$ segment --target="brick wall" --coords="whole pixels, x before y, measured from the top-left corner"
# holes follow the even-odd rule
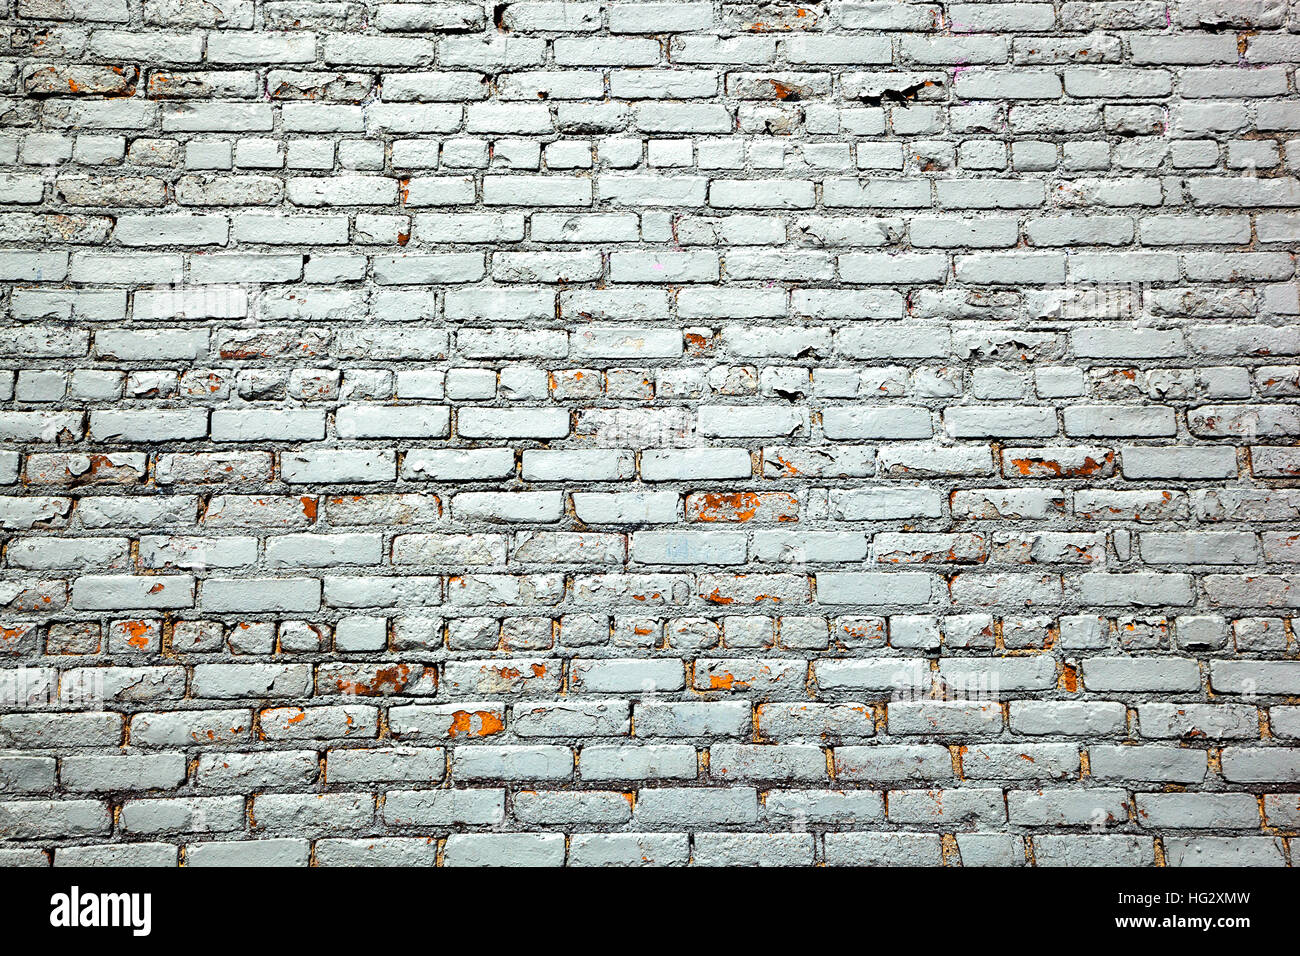
[[[1279,0],[1079,2],[399,2],[287,0],[9,0],[0,48],[0,530],[0,863],[916,863],[1024,865],[1290,863],[1300,822],[1300,659],[1290,614],[1300,601],[1300,340],[1293,249],[1300,232],[1299,6]]]

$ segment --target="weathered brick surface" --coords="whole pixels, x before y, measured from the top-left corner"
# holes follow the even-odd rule
[[[1300,603],[1300,341],[1294,251],[1300,232],[1300,9],[1284,0],[668,2],[153,0],[6,0],[0,79],[0,863],[223,864],[1290,864],[1300,821],[1300,657],[1290,615]]]

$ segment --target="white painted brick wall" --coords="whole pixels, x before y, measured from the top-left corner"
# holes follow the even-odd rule
[[[1289,615],[1300,603],[1300,342],[1294,251],[1300,232],[1300,8],[1280,0],[1077,2],[467,0],[6,0],[0,89],[0,863],[489,863],[1290,864],[1300,823],[1300,652]]]

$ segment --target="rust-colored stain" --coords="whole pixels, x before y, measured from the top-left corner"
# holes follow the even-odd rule
[[[28,627],[20,625],[15,627],[0,626],[0,642],[16,643],[31,630]]]
[[[1010,459],[1012,465],[1023,478],[1038,475],[1048,475],[1061,478],[1072,478],[1091,477],[1104,473],[1114,462],[1114,452],[1106,454],[1100,461],[1089,455],[1084,457],[1078,465],[1068,466],[1057,460],[1045,457],[1041,458],[1014,458]]]
[[[498,715],[490,711],[465,711],[461,710],[453,713],[451,723],[448,730],[448,736],[452,738],[460,736],[483,737],[493,735],[504,731],[504,723]]]
[[[802,94],[799,89],[776,80],[768,80],[777,99],[782,100],[798,101],[802,99]]]
[[[1066,664],[1063,668],[1060,683],[1061,688],[1067,692],[1074,693],[1078,691],[1078,677],[1076,667]]]
[[[792,494],[785,492],[746,492],[731,493],[707,492],[688,495],[686,502],[686,516],[688,521],[734,523],[747,523],[757,518],[781,522],[793,522],[798,520],[798,499]]]
[[[765,457],[765,461],[779,463],[783,477],[796,477],[801,473],[799,468],[798,468],[786,458],[778,454],[774,454],[769,458]]]
[[[124,621],[120,626],[129,634],[125,642],[130,646],[137,649],[146,649],[150,643],[150,637],[152,629],[148,622],[140,621]]]
[[[335,687],[340,693],[361,696],[380,696],[399,693],[406,688],[411,679],[412,668],[404,663],[378,668],[370,680],[364,681],[335,678]]]

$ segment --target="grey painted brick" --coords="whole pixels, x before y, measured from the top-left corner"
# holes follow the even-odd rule
[[[1262,782],[1293,783],[1300,779],[1300,760],[1295,749],[1286,747],[1268,748],[1255,748],[1234,746],[1223,750],[1222,757],[1222,771],[1225,779],[1237,783],[1258,783]]]
[[[963,866],[991,867],[996,866],[1022,866],[1026,864],[1024,843],[1023,839],[1016,835],[1000,833],[957,833],[955,837]]]
[[[286,789],[313,783],[319,776],[319,759],[313,750],[278,750],[272,752],[250,753],[204,753],[199,758],[195,784],[202,790],[223,791]]]
[[[664,787],[642,789],[639,794],[634,819],[639,825],[678,826],[684,821],[705,824],[742,824],[755,822],[758,816],[756,791],[746,787],[712,788],[679,788]]]
[[[563,865],[566,853],[565,839],[562,834],[517,834],[511,833],[489,834],[456,834],[448,838],[445,853],[444,866],[513,866],[534,867]]]
[[[19,839],[60,838],[99,835],[109,832],[111,821],[107,803],[95,800],[73,799],[58,800],[8,801],[0,804],[0,836]]]
[[[530,737],[591,737],[624,736],[630,733],[630,703],[616,701],[596,701],[592,702],[563,702],[517,705],[513,712],[513,730],[517,735]]]
[[[683,866],[690,858],[689,835],[682,833],[576,833],[570,839],[568,865],[573,866]]]
[[[1152,838],[1134,835],[1059,835],[1047,834],[1033,838],[1034,860],[1038,866],[1075,867],[1109,866],[1116,867],[1150,866],[1155,862],[1154,844]]]
[[[436,864],[438,848],[436,840],[431,838],[392,837],[388,838],[354,839],[323,839],[316,842],[315,849],[315,858],[318,866],[428,866]]]
[[[276,867],[303,866],[307,864],[311,847],[307,840],[288,838],[271,838],[262,840],[194,843],[185,845],[186,866],[239,866],[243,865]]]
[[[941,864],[942,852],[939,834],[912,832],[836,832],[827,834],[825,840],[825,860],[828,865],[875,866],[901,865],[910,866],[936,866]]]
[[[972,824],[1002,824],[1008,819],[1002,791],[994,789],[972,787],[935,790],[890,790],[888,794],[888,814],[890,821],[906,825],[934,825],[940,822],[956,827]]]
[[[1100,781],[1124,781],[1198,783],[1206,776],[1206,755],[1203,751],[1153,745],[1145,746],[1096,746],[1089,748],[1091,776]]]
[[[61,847],[56,850],[54,856],[54,866],[89,867],[175,867],[178,861],[178,847],[162,843],[135,843],[133,844]]]
[[[885,815],[883,793],[871,790],[800,790],[779,789],[768,792],[764,805],[766,819],[786,823],[799,822],[837,824],[848,824],[863,821],[882,821]]]
[[[703,866],[789,866],[810,865],[814,858],[814,838],[812,834],[714,833],[695,833],[694,842],[693,864]]]
[[[504,791],[488,789],[439,789],[435,790],[389,791],[384,801],[383,818],[388,824],[396,826],[444,826],[454,824],[483,825],[501,823],[505,816]]]
[[[254,798],[252,816],[258,828],[271,830],[300,829],[305,832],[320,833],[368,827],[374,819],[374,797],[368,793],[337,793],[333,794],[264,794]]]
[[[671,702],[646,701],[637,703],[634,709],[637,735],[643,737],[736,737],[747,735],[752,725],[751,708],[747,703],[738,701],[719,701],[715,702],[693,701]]]
[[[516,793],[512,809],[514,817],[523,824],[549,826],[564,825],[572,821],[584,824],[618,824],[627,822],[632,816],[631,801],[626,794],[612,791],[586,791],[578,792],[529,790]]]
[[[1281,842],[1276,838],[1261,836],[1242,836],[1226,837],[1206,836],[1184,837],[1169,837],[1166,841],[1166,860],[1168,866],[1247,866],[1258,867],[1287,865]]]
[[[59,774],[62,785],[72,791],[127,791],[172,789],[182,784],[186,778],[186,767],[182,753],[145,755],[126,754],[118,756],[76,755],[65,757],[62,761]]]
[[[1098,828],[1125,824],[1128,820],[1128,796],[1126,791],[1112,788],[1093,787],[1079,790],[1012,790],[1007,793],[1007,816],[1011,823],[1023,826],[1060,826],[1083,825]]]
[[[1151,738],[1196,737],[1215,739],[1249,739],[1259,734],[1259,713],[1255,707],[1235,703],[1201,704],[1143,703],[1138,706],[1138,723],[1142,736]]]
[[[673,744],[654,744],[630,747],[595,744],[582,748],[579,759],[579,773],[582,779],[592,781],[613,780],[694,779],[698,771],[698,756],[692,746]]]
[[[457,747],[452,758],[452,777],[464,781],[485,780],[562,780],[571,778],[573,771],[573,754],[567,747],[549,745],[517,746],[480,745],[476,747]]]
[[[1252,794],[1238,793],[1139,793],[1135,798],[1138,821],[1145,827],[1156,829],[1233,829],[1258,827],[1260,823],[1258,801]]]
[[[337,749],[328,751],[326,763],[327,778],[330,783],[343,784],[356,784],[400,782],[435,783],[443,778],[445,767],[445,754],[440,748],[400,748]]]
[[[130,800],[123,805],[118,818],[118,825],[125,834],[152,836],[243,832],[247,824],[247,815],[243,798],[238,796],[222,797],[178,797],[174,798]]]
[[[1126,727],[1126,707],[1118,701],[1013,701],[1010,706],[1010,726],[1014,732],[1032,735],[1048,735],[1055,734],[1103,737],[1123,733]]]
[[[954,774],[951,755],[947,748],[935,745],[872,745],[839,747],[834,750],[835,773],[838,780],[870,782],[902,781],[915,782],[949,782]]]
[[[965,775],[976,780],[997,779],[1019,780],[1024,779],[1052,779],[1059,780],[1071,778],[1079,772],[1080,760],[1077,748],[1071,744],[987,744],[979,743],[968,747],[962,755],[962,767]]]

